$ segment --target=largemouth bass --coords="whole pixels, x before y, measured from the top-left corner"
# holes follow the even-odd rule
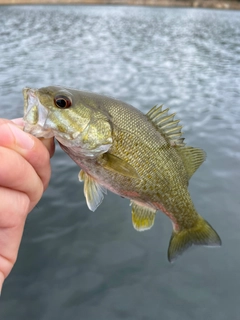
[[[157,209],[161,210],[172,220],[173,230],[168,249],[168,260],[172,261],[190,246],[195,245],[217,246],[221,245],[220,237],[207,221],[198,214],[194,206],[188,191],[189,179],[206,158],[203,150],[185,145],[178,119],[174,120],[175,114],[169,114],[169,109],[163,110],[162,106],[152,108],[146,115],[129,104],[107,97],[92,93],[54,86],[37,89],[27,88],[23,90],[24,98],[24,117],[25,125],[24,130],[38,137],[55,137],[64,151],[80,166],[79,180],[84,182],[84,192],[89,209],[93,211],[99,206],[102,201],[107,189],[119,195],[130,199],[132,210],[132,220],[134,228],[139,231],[147,230],[153,226]]]

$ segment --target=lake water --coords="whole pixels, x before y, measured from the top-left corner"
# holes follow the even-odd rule
[[[240,312],[240,195],[240,16],[240,12],[191,9],[103,6],[2,6],[0,13],[0,117],[10,118],[22,116],[23,108],[22,87],[40,87],[55,84],[91,91],[116,97],[135,106],[145,113],[155,104],[162,103],[173,111],[182,122],[186,144],[203,148],[207,153],[207,159],[191,179],[189,189],[198,212],[213,225],[222,238],[223,246],[217,249],[199,247],[189,250],[173,264],[167,262],[167,250],[172,228],[170,220],[162,213],[158,213],[154,227],[148,232],[138,233],[132,228],[129,201],[109,193],[96,212],[90,212],[85,203],[82,184],[77,181],[79,169],[59,147],[52,161],[53,174],[50,185],[39,204],[28,217],[17,263],[4,285],[0,305],[0,320],[63,320],[67,319],[100,320],[176,320],[238,320]]]

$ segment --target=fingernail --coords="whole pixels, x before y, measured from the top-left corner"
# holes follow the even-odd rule
[[[8,124],[8,125],[14,136],[16,141],[16,143],[20,148],[28,150],[32,149],[34,145],[34,141],[29,134],[24,132],[16,126],[11,124]]]
[[[16,124],[16,125],[20,126],[24,126],[24,122],[22,118],[15,118],[17,119],[12,119],[10,120]]]

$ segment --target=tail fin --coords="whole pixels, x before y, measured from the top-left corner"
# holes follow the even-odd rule
[[[187,249],[191,246],[194,245],[217,246],[221,246],[221,240],[216,231],[212,228],[208,222],[203,219],[204,218],[199,217],[198,221],[192,228],[188,229],[184,229],[178,232],[173,231],[172,236],[170,240],[168,251],[168,259],[171,263],[173,261]]]

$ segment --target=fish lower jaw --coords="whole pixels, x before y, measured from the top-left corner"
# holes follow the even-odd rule
[[[50,129],[45,129],[40,125],[32,125],[26,122],[25,123],[23,130],[24,131],[33,135],[38,138],[50,138],[54,137],[54,132]]]
[[[93,149],[89,148],[87,145],[82,143],[77,140],[66,139],[66,137],[62,137],[58,135],[55,135],[56,140],[58,141],[63,150],[69,154],[73,155],[76,160],[76,158],[83,159],[92,159],[97,158],[104,153],[108,151],[111,146],[112,145],[102,145],[98,146]]]

